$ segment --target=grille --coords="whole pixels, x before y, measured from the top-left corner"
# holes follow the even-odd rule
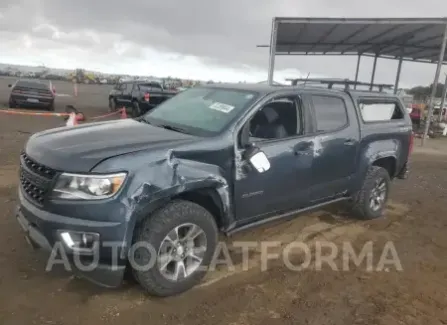
[[[52,180],[56,176],[56,171],[50,168],[36,162],[30,158],[24,153],[22,153],[21,156],[20,180],[22,187],[23,191],[27,194],[30,199],[41,205],[43,204],[47,193],[50,188]]]
[[[43,204],[46,192],[46,190],[41,188],[40,187],[35,185],[27,179],[23,172],[21,172],[20,179],[22,186],[23,189],[28,196],[35,201],[40,204]]]
[[[21,155],[23,162],[31,171],[40,175],[46,178],[52,179],[56,175],[56,171],[50,168],[36,162],[30,158],[24,153],[21,154]]]

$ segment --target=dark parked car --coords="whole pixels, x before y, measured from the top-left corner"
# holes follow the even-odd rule
[[[21,156],[18,219],[32,244],[50,250],[57,242],[62,243],[69,257],[77,256],[83,261],[91,261],[94,254],[99,253],[99,264],[93,270],[83,271],[74,262],[72,270],[97,283],[108,286],[118,286],[129,263],[135,278],[149,293],[161,296],[172,295],[189,289],[202,279],[215,251],[219,232],[227,234],[342,201],[348,202],[354,215],[362,219],[379,218],[383,213],[393,178],[406,178],[413,139],[410,117],[397,96],[382,93],[245,84],[229,85],[198,86],[180,93],[139,118],[87,124],[71,128],[52,129],[35,134],[29,139]],[[137,267],[155,259],[158,263],[149,268]],[[145,245],[154,249],[133,250],[134,244]],[[109,243],[115,243],[114,251]]]
[[[32,80],[25,80],[19,79],[16,83],[8,85],[11,89],[9,100],[9,107],[13,108],[20,107],[29,107],[42,108],[46,109],[50,111],[54,111],[55,106],[55,90],[51,82],[46,81]]]
[[[118,108],[125,107],[130,109],[129,113],[133,117],[137,117],[145,113],[164,101],[174,96],[178,92],[164,89],[162,82],[155,81],[132,81],[117,83],[109,94],[109,107],[110,111],[116,111]]]

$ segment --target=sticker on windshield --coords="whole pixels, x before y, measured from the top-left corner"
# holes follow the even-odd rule
[[[209,106],[209,108],[226,113],[228,113],[232,111],[235,107],[230,105],[218,102],[215,102]]]

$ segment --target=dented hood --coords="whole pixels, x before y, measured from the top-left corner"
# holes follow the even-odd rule
[[[85,124],[74,127],[65,127],[52,129],[34,134],[26,144],[25,151],[34,160],[57,170],[72,172],[88,172],[97,164],[105,159],[115,156],[142,150],[158,149],[167,146],[171,147],[194,141],[198,138],[193,136],[157,127],[130,119],[105,122]]]

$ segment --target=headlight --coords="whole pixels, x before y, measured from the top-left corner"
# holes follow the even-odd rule
[[[64,173],[59,176],[56,184],[53,190],[52,197],[62,199],[78,199],[91,200],[102,199],[111,197],[118,192],[124,182],[126,175],[125,173],[121,173],[105,175],[85,175]]]

